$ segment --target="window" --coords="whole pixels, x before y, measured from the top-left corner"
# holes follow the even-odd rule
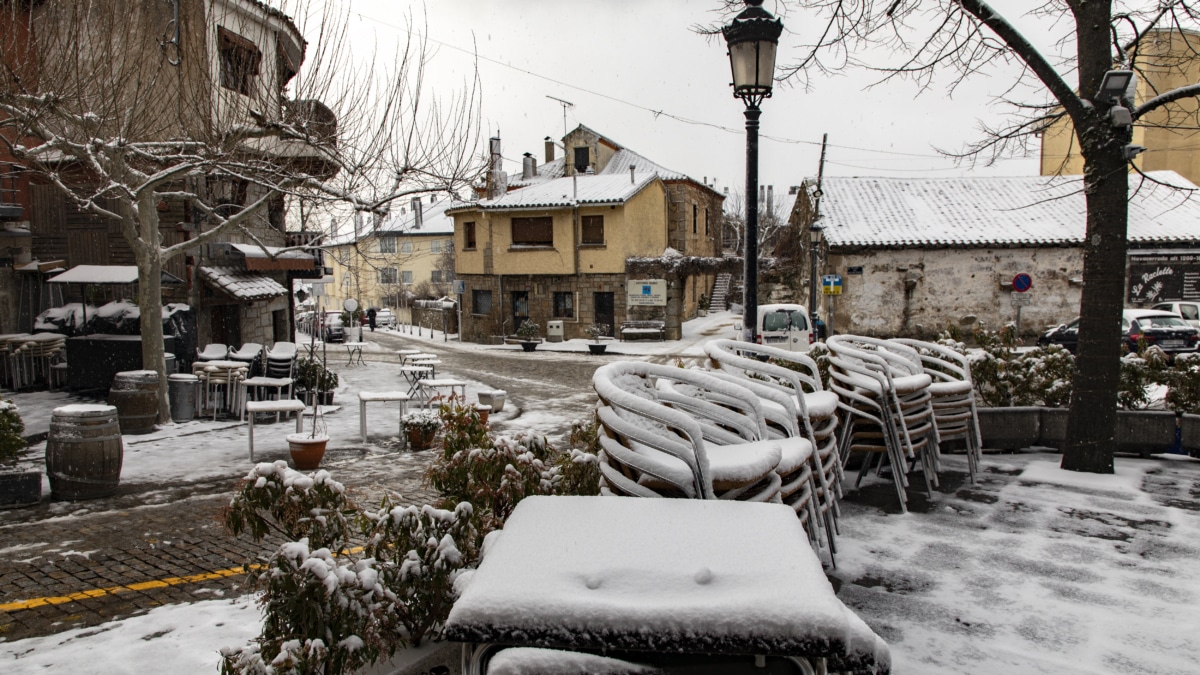
[[[590,165],[590,151],[588,147],[576,147],[574,150],[574,164],[575,172],[581,174],[586,173]]]
[[[411,254],[413,251],[413,245],[411,241],[406,241],[401,244],[401,253],[406,254]]]
[[[710,234],[709,215],[709,211],[707,207],[704,209],[705,231],[705,236],[709,236]]]
[[[471,310],[472,314],[483,315],[490,314],[492,310],[492,292],[489,290],[472,290],[472,301]]]
[[[248,96],[252,94],[253,79],[258,75],[261,58],[261,52],[253,42],[222,27],[218,27],[218,47],[220,63],[220,82],[223,87]]]
[[[464,222],[464,250],[472,250],[476,249],[476,241],[475,222]]]
[[[382,268],[378,270],[380,284],[397,284],[397,272],[396,268]]]
[[[553,316],[556,318],[574,318],[574,294],[571,292],[555,292],[553,298]]]
[[[443,250],[443,240],[432,240],[430,243],[430,249],[431,253],[441,253]]]
[[[605,243],[604,236],[604,221],[603,216],[595,215],[597,216],[582,216],[581,221],[581,244],[586,245],[602,245]]]
[[[512,246],[553,246],[553,218],[547,217],[522,218],[514,217],[511,222],[512,232]]]
[[[401,280],[403,284],[408,285],[413,284],[413,272],[410,270],[406,270],[401,272]]]
[[[396,237],[384,237],[379,239],[380,249],[380,253],[396,253],[397,250],[396,245]]]
[[[434,283],[443,283],[443,274],[442,270],[433,270],[431,273],[431,281]]]
[[[698,234],[698,206],[695,204],[693,204],[692,215],[693,234]]]

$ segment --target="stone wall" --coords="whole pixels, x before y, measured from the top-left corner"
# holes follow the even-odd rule
[[[832,297],[835,332],[889,337],[902,336],[930,338],[953,323],[967,333],[982,323],[993,329],[1015,320],[1015,310],[1011,304],[1011,279],[1019,272],[1029,273],[1033,279],[1029,305],[1022,308],[1021,333],[1027,336],[1040,332],[1045,326],[1069,321],[1079,314],[1083,257],[1081,249],[1070,247],[1037,248],[947,249],[926,250],[912,249],[835,253],[830,256],[821,274],[840,274],[843,279],[842,295]],[[820,296],[822,318],[827,316],[831,296]],[[850,274],[851,268],[861,268],[861,274]]]
[[[512,319],[511,293],[518,291],[529,292],[529,319],[539,324],[544,338],[547,320],[560,320],[564,321],[564,339],[586,338],[585,329],[596,321],[593,293],[610,292],[614,294],[614,320],[617,325],[625,319],[625,274],[593,274],[574,276],[525,276],[459,275],[466,287],[463,311],[463,337],[464,341],[488,343],[497,335],[511,335],[514,331]],[[554,292],[568,292],[575,293],[575,317],[558,319],[552,316]],[[472,314],[472,294],[473,290],[490,290],[492,294],[492,311],[490,315]]]

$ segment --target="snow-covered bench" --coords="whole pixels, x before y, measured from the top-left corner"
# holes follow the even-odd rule
[[[621,339],[624,340],[634,339],[642,337],[653,337],[659,340],[665,340],[665,321],[657,320],[637,320],[635,321],[626,321],[622,323],[620,329]]]
[[[378,392],[360,391],[358,395],[360,407],[360,434],[364,443],[367,439],[366,407],[368,402],[400,402],[400,437],[404,438],[402,421],[407,409],[407,403],[410,399],[409,393],[401,391],[392,391]]]

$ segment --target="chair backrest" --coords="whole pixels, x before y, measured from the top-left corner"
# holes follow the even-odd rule
[[[267,350],[266,357],[269,360],[290,360],[295,358],[297,353],[297,348],[295,342],[276,342],[272,347]]]
[[[244,343],[240,349],[230,354],[230,358],[248,360],[257,358],[263,352],[263,346],[259,343]]]
[[[937,380],[944,381],[960,381],[973,384],[971,376],[970,362],[965,355],[940,344],[911,339],[903,339],[897,338],[890,341],[912,349],[918,355],[925,373]]]
[[[202,351],[198,352],[198,359],[203,360],[225,360],[228,356],[229,350],[227,345],[218,343],[210,343],[204,347]]]

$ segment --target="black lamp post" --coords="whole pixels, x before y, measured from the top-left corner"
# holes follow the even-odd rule
[[[820,337],[817,332],[818,311],[817,304],[817,284],[819,277],[819,264],[820,246],[823,228],[815,221],[810,226],[811,260],[810,258],[811,269],[809,306],[810,320],[810,329],[816,338]]]
[[[777,45],[783,29],[782,22],[761,7],[763,0],[745,0],[746,9],[721,30],[728,45],[733,78],[734,96],[744,100],[747,138],[746,189],[746,217],[743,253],[744,259],[743,340],[758,343],[757,321],[758,223],[758,135],[760,111],[759,106],[762,100],[771,96]]]

